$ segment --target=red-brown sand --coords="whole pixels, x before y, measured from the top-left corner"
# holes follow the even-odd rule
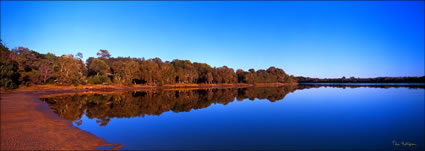
[[[114,145],[107,143],[104,139],[99,138],[92,134],[73,126],[71,122],[61,119],[51,111],[47,105],[38,100],[38,95],[33,91],[18,91],[20,92],[6,93],[1,93],[1,150],[92,150],[99,146],[105,146]]]

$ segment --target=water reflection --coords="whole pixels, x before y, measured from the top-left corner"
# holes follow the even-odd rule
[[[177,113],[182,112],[188,112],[194,109],[199,109],[206,108],[213,104],[221,104],[225,105],[236,100],[241,101],[245,99],[253,100],[258,99],[266,99],[271,102],[282,100],[289,93],[299,90],[323,87],[342,88],[395,88],[406,87],[412,89],[424,89],[424,85],[376,85],[370,84],[356,85],[334,84],[330,85],[322,84],[303,84],[296,86],[272,87],[258,87],[238,88],[216,89],[199,89],[195,90],[191,89],[167,90],[146,90],[118,92],[87,92],[68,94],[45,95],[41,97],[41,100],[47,103],[53,111],[63,119],[74,121],[78,125],[82,125],[81,119],[84,114],[91,119],[97,119],[96,122],[101,126],[107,125],[111,118],[133,117],[151,115],[160,115],[165,112],[172,111]]]
[[[312,84],[304,83],[306,84],[302,84],[298,85],[297,89],[300,90],[304,89],[325,87],[336,88],[344,88],[342,89],[349,88],[382,88],[386,89],[391,88],[399,88],[418,89],[425,89],[425,84],[423,83],[391,83],[387,84],[377,83],[310,83]]]
[[[81,118],[85,114],[89,119],[96,118],[97,123],[101,126],[107,125],[111,118],[118,117],[131,117],[151,115],[159,115],[165,112],[171,111],[176,112],[188,112],[194,109],[199,109],[206,108],[212,104],[221,104],[225,105],[236,100],[241,101],[245,99],[253,100],[258,99],[266,99],[272,102],[281,100],[289,93],[295,91],[296,86],[290,86],[286,87],[241,88],[235,89],[230,88],[226,89],[209,89],[187,90],[152,90],[138,91],[116,92],[77,93],[71,94],[47,95],[41,97],[41,99],[48,104],[53,111],[63,119],[74,121],[78,125],[82,124]]]
[[[186,89],[164,90],[112,91],[79,92],[45,95],[41,97],[59,117],[72,121],[81,129],[89,132],[110,142],[123,144],[122,149],[135,150],[145,149],[156,150],[160,149],[167,150],[199,150],[203,149],[216,150],[241,150],[245,149],[270,150],[310,150],[314,149],[333,150],[349,149],[354,150],[370,149],[401,150],[423,150],[423,122],[424,85],[378,85],[374,84],[352,85],[346,85],[303,84],[298,86],[282,87],[223,89]],[[393,146],[402,142],[409,142],[417,144],[416,146]]]

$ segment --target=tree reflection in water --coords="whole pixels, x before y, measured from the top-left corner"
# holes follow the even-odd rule
[[[189,112],[193,109],[199,109],[206,108],[216,103],[225,105],[236,100],[241,101],[247,99],[251,100],[260,99],[266,99],[272,102],[281,100],[289,93],[298,90],[323,87],[340,88],[358,88],[362,87],[379,88],[398,88],[403,87],[415,89],[424,89],[424,85],[330,85],[303,84],[296,86],[270,87],[227,88],[217,89],[201,89],[155,90],[149,90],[117,92],[101,92],[79,93],[60,95],[46,95],[41,97],[41,100],[47,103],[54,112],[64,119],[73,121],[78,125],[83,124],[81,119],[84,113],[90,119],[95,118],[97,123],[101,126],[105,126],[113,118],[132,117],[150,115],[160,115],[165,112],[172,111],[177,113],[182,112]]]
[[[172,111],[177,113],[182,112],[189,112],[193,109],[200,109],[209,107],[212,104],[221,104],[225,105],[236,100],[241,101],[247,99],[251,100],[260,99],[266,99],[272,102],[281,100],[289,93],[295,90],[297,86],[285,86],[285,87],[239,88],[211,89],[183,90],[153,90],[137,91],[117,92],[81,93],[77,93],[64,95],[42,96],[41,100],[47,103],[54,112],[64,119],[73,121],[78,125],[83,124],[81,119],[84,114],[91,119],[95,118],[97,123],[101,126],[105,126],[113,118],[132,117],[150,115],[159,115],[165,112]]]

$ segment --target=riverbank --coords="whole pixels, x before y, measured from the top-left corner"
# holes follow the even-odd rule
[[[1,150],[80,150],[93,150],[100,146],[109,146],[114,145],[107,142],[103,139],[99,138],[92,134],[79,129],[73,126],[71,122],[61,119],[51,111],[47,105],[42,103],[38,98],[39,92],[20,90],[15,93],[1,94]]]
[[[184,88],[232,88],[255,87],[269,87],[282,86],[297,85],[297,83],[258,83],[252,84],[240,83],[235,84],[166,84],[161,86],[149,85],[133,85],[129,86],[123,85],[103,85],[99,84],[97,85],[86,85],[70,86],[48,85],[36,85],[28,87],[21,87],[17,89],[11,90],[6,90],[2,89],[0,93],[9,93],[23,91],[54,91],[65,90],[63,91],[70,90],[120,90],[143,89],[161,89]]]

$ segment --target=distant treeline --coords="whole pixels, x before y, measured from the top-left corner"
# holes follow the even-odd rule
[[[0,50],[0,87],[9,89],[21,86],[28,86],[42,84],[73,85],[98,84],[118,84],[129,85],[138,84],[159,85],[168,84],[187,83],[201,84],[199,83],[216,84],[249,83],[295,83],[296,81],[294,77],[287,74],[280,68],[271,67],[266,70],[256,70],[252,69],[245,71],[241,69],[235,70],[226,66],[220,67],[212,67],[205,63],[192,62],[188,60],[180,60],[176,59],[170,62],[166,61],[164,62],[158,58],[149,59],[124,57],[113,58],[107,50],[101,50],[97,53],[97,57],[91,57],[84,61],[82,60],[83,54],[81,53],[58,56],[51,53],[42,54],[24,47],[20,47],[10,50],[1,43]]]
[[[328,88],[326,87],[335,88],[340,88],[344,89],[349,88],[381,88],[385,89],[392,88],[399,88],[418,89],[425,89],[425,85],[417,84],[398,84],[390,85],[382,84],[384,85],[376,84],[362,84],[358,85],[348,84],[347,85],[341,84],[326,84],[314,83],[310,84],[306,83],[299,83],[301,84],[297,85],[297,90],[309,89],[314,88],[318,88],[323,87]]]
[[[423,77],[387,77],[367,78],[358,78],[352,77],[348,78],[344,77],[340,78],[326,78],[322,79],[318,78],[302,77],[295,77],[299,84],[300,83],[424,83],[425,81],[425,76],[421,76]]]

